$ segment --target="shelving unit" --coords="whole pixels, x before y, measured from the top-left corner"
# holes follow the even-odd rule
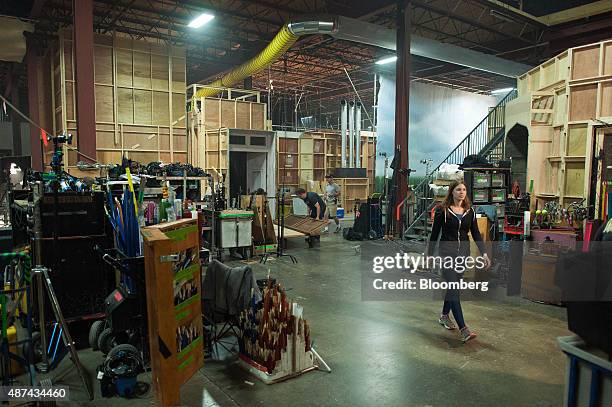
[[[556,200],[565,208],[569,203],[585,200],[596,208],[601,204],[595,198],[601,191],[591,191],[591,174],[594,153],[602,147],[607,123],[612,122],[612,41],[608,40],[592,44],[568,49],[518,78],[517,84],[519,97],[507,106],[510,111],[516,106],[527,104],[529,108],[526,124],[529,128],[527,182],[533,180],[532,209],[539,200],[538,207],[551,200]],[[601,188],[600,182],[596,182],[597,188]]]
[[[278,172],[277,181],[279,186],[283,184],[292,191],[300,187],[305,187],[308,180],[323,180],[325,175],[332,172],[332,170],[341,166],[340,136],[339,132],[331,131],[320,132],[292,133],[287,132],[284,136],[278,136],[278,164],[277,168]],[[376,134],[372,132],[361,131],[362,142],[361,161],[367,171],[368,177],[368,191],[374,191],[374,175],[376,151]]]

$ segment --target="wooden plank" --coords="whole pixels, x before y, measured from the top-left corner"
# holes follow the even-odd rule
[[[570,121],[589,120],[596,117],[597,89],[597,84],[591,84],[587,85],[583,85],[570,87]]]
[[[598,44],[593,46],[575,49],[572,52],[572,79],[578,79],[589,78],[598,76],[599,62],[600,53],[599,50],[600,46]]]

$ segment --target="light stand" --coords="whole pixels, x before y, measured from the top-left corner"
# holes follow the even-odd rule
[[[277,233],[277,249],[275,253],[264,253],[260,261],[261,263],[265,264],[267,260],[270,256],[275,256],[278,258],[285,257],[289,257],[293,263],[297,263],[297,259],[293,255],[284,253],[284,247],[283,243],[284,239],[285,209],[284,194],[285,186],[286,156],[283,167],[283,173],[281,179],[281,185],[278,191],[277,198],[277,220],[278,224]]]

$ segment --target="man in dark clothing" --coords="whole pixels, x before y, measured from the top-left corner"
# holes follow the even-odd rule
[[[296,190],[297,195],[306,203],[309,209],[310,217],[316,219],[323,220],[326,209],[326,204],[318,194],[314,192],[306,192],[302,187]],[[314,242],[319,243],[320,241],[320,235],[314,236],[309,236],[306,240],[311,248]]]
[[[309,209],[310,217],[314,219],[323,219],[326,209],[326,205],[322,199],[317,193],[313,192],[306,192],[303,188],[299,188],[296,192],[299,197],[306,203]]]

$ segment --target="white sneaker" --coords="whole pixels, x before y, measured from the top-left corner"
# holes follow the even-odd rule
[[[328,231],[328,227],[326,226],[323,230],[323,232],[327,233]]]

